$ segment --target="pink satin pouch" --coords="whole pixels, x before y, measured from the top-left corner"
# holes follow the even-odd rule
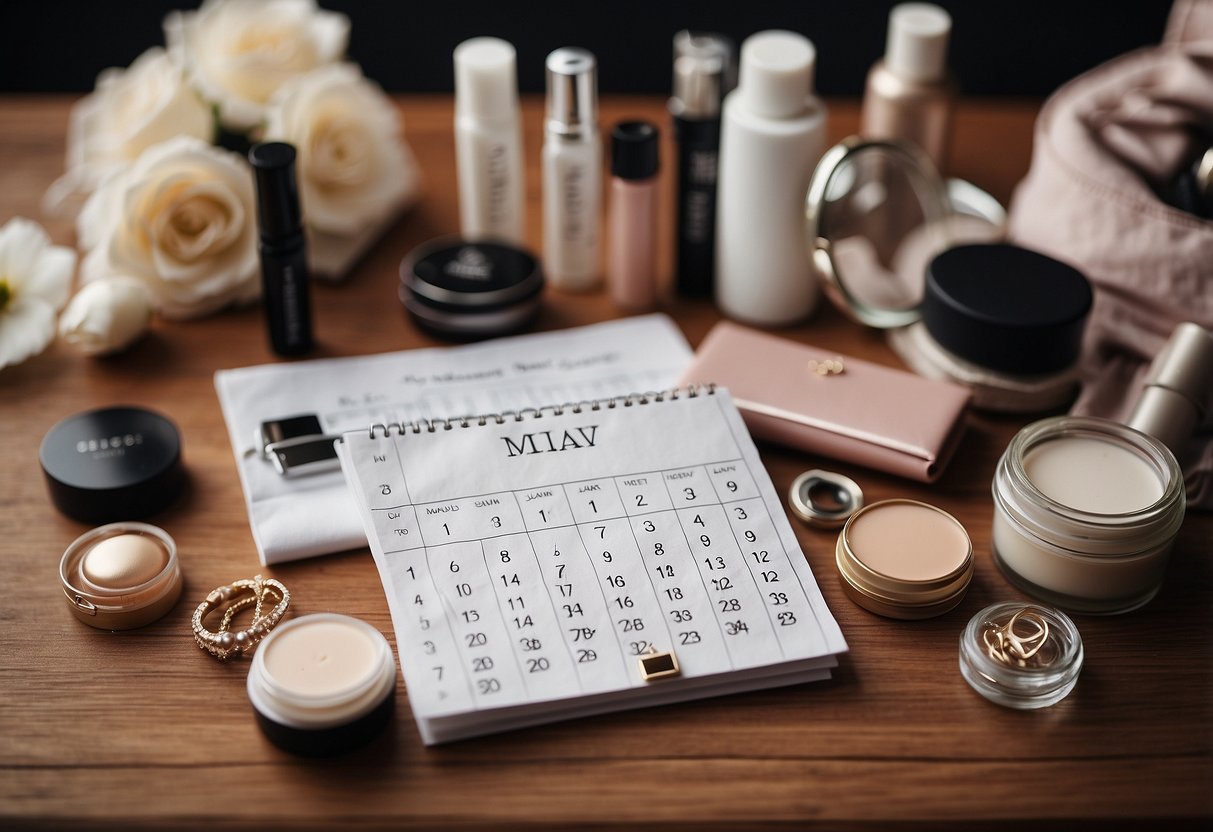
[[[705,337],[681,383],[713,383],[728,389],[754,437],[925,482],[937,479],[953,453],[964,428],[963,417],[969,397],[967,389],[784,339],[722,321]],[[824,362],[841,361],[841,373],[838,367]]]

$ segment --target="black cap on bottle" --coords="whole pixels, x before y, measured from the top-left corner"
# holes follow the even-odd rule
[[[255,174],[258,196],[258,219],[261,238],[265,240],[278,240],[300,233],[302,226],[301,213],[295,168],[296,152],[294,145],[282,142],[267,142],[254,145],[249,151],[248,158]]]
[[[628,121],[617,124],[613,129],[611,135],[611,174],[623,179],[634,180],[647,179],[656,174],[659,166],[659,131],[655,125],[646,121]]]

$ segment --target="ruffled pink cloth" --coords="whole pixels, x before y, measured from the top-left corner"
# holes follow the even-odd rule
[[[1031,168],[1015,192],[1008,221],[1012,239],[1077,266],[1096,286],[1095,306],[1086,331],[1081,369],[1085,387],[1071,412],[1125,419],[1135,403],[1150,359],[1157,354],[1178,322],[1193,321],[1213,331],[1213,222],[1162,203],[1152,188],[1173,180],[1213,139],[1213,0],[1179,0],[1173,8],[1164,45],[1124,55],[1065,84],[1046,102],[1037,121]],[[1213,511],[1213,433],[1208,418],[1202,430],[1179,456],[1185,471],[1190,507]]]

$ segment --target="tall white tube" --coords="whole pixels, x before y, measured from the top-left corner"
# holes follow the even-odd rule
[[[598,129],[595,57],[589,52],[578,48],[561,48],[547,57],[547,109],[543,154],[544,262],[549,282],[557,288],[576,292],[596,288],[601,278],[599,227],[601,215],[602,151]]]
[[[742,43],[738,87],[724,99],[717,216],[716,298],[721,309],[729,317],[768,327],[792,324],[809,316],[816,308],[820,293],[812,268],[804,231],[804,199],[813,170],[824,149],[826,113],[824,105],[812,94],[815,48],[807,38],[788,31],[768,31],[755,34]]]
[[[456,103],[455,132],[461,231],[465,237],[492,237],[521,245],[525,244],[526,226],[522,133],[518,101],[515,48],[505,40],[489,37],[478,37],[460,43],[454,51]]]

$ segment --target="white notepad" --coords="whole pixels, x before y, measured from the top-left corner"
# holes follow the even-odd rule
[[[692,389],[473,418],[388,425],[346,434],[337,448],[389,600],[408,697],[423,740],[429,744],[595,713],[827,678],[846,642],[826,606],[754,446],[727,392]],[[646,681],[639,659],[672,652],[680,669],[677,676]]]

